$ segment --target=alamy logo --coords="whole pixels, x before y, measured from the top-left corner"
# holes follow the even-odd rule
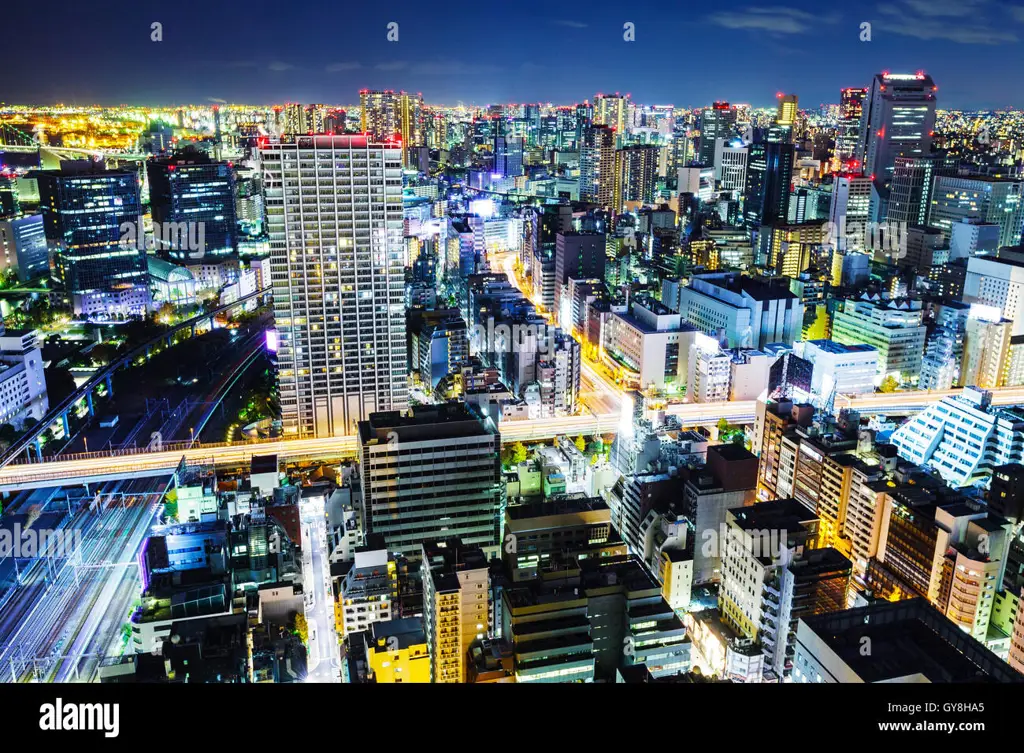
[[[906,257],[908,234],[907,223],[891,221],[877,222],[858,219],[847,221],[846,215],[840,215],[838,223],[831,221],[825,223],[825,232],[824,244],[843,250],[850,249],[865,251],[879,251],[894,259],[900,259]]]
[[[152,234],[147,235],[139,223],[129,221],[120,224],[121,244],[134,246],[141,250],[152,250],[161,249],[187,253],[190,259],[201,259],[205,253],[205,222],[153,222]]]
[[[779,558],[786,544],[788,536],[786,529],[751,529],[741,532],[737,529],[731,530],[724,522],[718,530],[712,528],[703,531],[701,552],[704,557],[716,557],[735,558],[745,554],[754,557]]]
[[[39,557],[60,558],[69,558],[82,544],[81,530],[77,529],[38,529],[34,528],[22,529],[20,522],[15,522],[11,529],[0,529],[0,559],[10,557],[31,559]]]
[[[548,355],[554,352],[556,344],[555,339],[557,328],[544,324],[516,324],[510,325],[502,323],[496,324],[493,317],[489,317],[486,326],[480,323],[474,324],[472,328],[471,340],[481,351],[491,353],[536,353],[540,355]]]
[[[41,705],[39,726],[42,731],[103,731],[106,738],[116,738],[119,734],[119,703],[64,703],[61,698],[57,698],[55,703],[49,703]]]

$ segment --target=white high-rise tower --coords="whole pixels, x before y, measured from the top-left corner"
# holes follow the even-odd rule
[[[261,150],[276,322],[280,340],[278,356],[280,395],[285,436],[322,437],[356,434],[356,423],[376,411],[405,409],[408,402],[408,369],[405,340],[401,143],[374,142],[364,135],[317,135],[270,143]]]

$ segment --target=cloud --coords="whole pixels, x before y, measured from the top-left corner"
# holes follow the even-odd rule
[[[329,64],[325,67],[325,71],[329,73],[336,72],[340,72],[357,70],[363,67],[360,62],[341,62]]]
[[[227,101],[223,99],[214,97],[207,97],[207,101],[217,104],[227,104]]]
[[[386,71],[396,71],[405,69],[408,65],[408,63],[403,61],[393,61],[391,62],[379,63],[375,65],[375,70]]]
[[[588,24],[579,21],[567,20],[555,20],[551,22],[556,25],[577,29],[581,29],[588,28]]]
[[[267,66],[268,70],[276,72],[281,72],[295,69],[297,67],[289,63],[278,61],[273,61]]]
[[[441,60],[437,61],[418,63],[412,66],[410,70],[412,74],[447,76],[458,76],[488,74],[492,74],[500,72],[499,68],[493,65]]]
[[[899,6],[881,6],[878,11],[883,18],[873,23],[882,31],[923,40],[943,40],[963,44],[987,45],[991,46],[1017,42],[1019,37],[1013,32],[991,28],[982,22],[966,23],[913,16]]]
[[[974,15],[986,4],[988,0],[904,0],[909,10],[916,12],[922,16],[933,17],[962,17]]]
[[[261,67],[259,63],[255,61],[232,61],[224,64],[225,67],[230,68],[254,68]]]
[[[1022,22],[1024,22],[1024,6],[1008,6],[1009,11],[1015,20]]]
[[[838,19],[834,16],[825,16],[809,13],[798,9],[783,7],[777,8],[751,7],[737,11],[716,13],[707,18],[710,22],[728,29],[745,30],[760,30],[776,34],[800,34],[811,30],[817,23],[833,23]]]

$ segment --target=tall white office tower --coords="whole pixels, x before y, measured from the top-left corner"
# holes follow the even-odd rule
[[[936,107],[936,87],[931,77],[923,73],[911,74],[880,73],[875,76],[863,105],[857,159],[862,163],[861,172],[872,177],[875,184],[883,193],[887,192],[897,157],[922,157],[930,152],[933,136]]]
[[[261,150],[271,261],[276,326],[279,335],[278,368],[284,434],[293,437],[323,437],[356,434],[356,423],[376,411],[405,409],[408,402],[408,369],[405,338],[401,143],[375,142],[363,135],[303,136],[268,144]]]

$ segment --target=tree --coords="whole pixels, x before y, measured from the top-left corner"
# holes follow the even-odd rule
[[[14,426],[8,423],[0,425],[0,443],[9,445],[16,439],[19,433]]]
[[[895,392],[899,385],[898,380],[892,375],[888,375],[883,380],[878,390],[883,393],[890,393]]]
[[[723,417],[719,419],[717,426],[720,435],[729,432],[731,428],[731,426],[726,418]]]
[[[585,453],[587,448],[587,444],[582,436],[577,436],[574,441],[575,446],[577,450],[581,453]]]
[[[516,442],[507,450],[506,461],[507,464],[516,465],[526,460],[529,454],[525,445],[521,442]]]
[[[294,622],[294,632],[300,639],[304,643],[308,643],[308,623],[303,613],[296,612]]]

